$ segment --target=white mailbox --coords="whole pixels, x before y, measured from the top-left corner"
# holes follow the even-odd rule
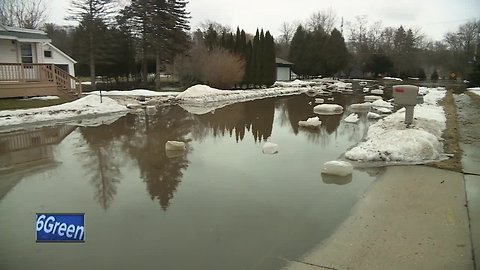
[[[406,110],[405,113],[405,122],[408,126],[413,122],[414,106],[417,104],[418,86],[410,85],[397,85],[393,87],[393,93],[394,103],[401,106],[404,106]]]

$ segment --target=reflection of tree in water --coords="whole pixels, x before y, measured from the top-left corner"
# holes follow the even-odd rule
[[[298,134],[299,131],[298,122],[302,120],[305,120],[316,115],[313,112],[313,107],[316,105],[312,102],[312,104],[307,104],[310,102],[315,100],[314,99],[303,94],[290,98],[286,102],[290,124],[294,132],[294,134]]]
[[[90,180],[95,189],[94,199],[105,209],[109,207],[117,191],[117,185],[120,181],[121,174],[119,169],[121,165],[116,153],[119,149],[116,140],[133,133],[132,120],[128,117],[123,117],[114,123],[109,125],[103,125],[96,127],[80,127],[80,131],[90,151],[84,152],[82,160],[86,163],[82,164],[90,175]]]
[[[186,155],[173,158],[167,158],[165,151],[165,143],[169,140],[186,141],[186,135],[188,135],[193,124],[190,115],[178,106],[160,108],[156,115],[151,116],[145,115],[135,115],[135,135],[133,139],[124,141],[124,147],[132,157],[137,161],[142,179],[146,182],[147,188],[152,200],[157,199],[164,210],[168,208],[178,185],[183,177],[183,172],[188,166],[188,161]]]
[[[231,137],[235,134],[236,141],[243,140],[245,135],[246,129],[252,132],[254,139],[259,142],[266,139],[271,136],[275,110],[275,106],[274,99],[265,99],[248,102],[233,104],[233,105],[215,110],[215,112],[196,116],[199,123],[194,127],[193,136],[196,140],[211,134],[216,137],[219,136],[224,136],[228,133]]]
[[[246,110],[247,124],[251,123],[251,131],[253,135],[256,142],[261,142],[263,139],[264,141],[271,136],[273,126],[274,114],[275,110],[274,99],[262,99],[252,102],[246,103]]]

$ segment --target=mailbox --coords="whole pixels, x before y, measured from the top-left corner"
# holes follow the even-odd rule
[[[405,112],[405,124],[410,125],[413,121],[414,107],[417,103],[418,87],[413,85],[397,85],[393,87],[393,93],[394,103],[400,106],[404,106],[406,111]]]
[[[413,85],[395,85],[397,86],[393,86],[393,94],[394,102],[398,105],[416,105],[417,103],[418,87]]]

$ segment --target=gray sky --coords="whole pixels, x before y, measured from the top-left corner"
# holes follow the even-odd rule
[[[337,14],[337,27],[340,28],[340,21],[343,16],[345,22],[353,20],[356,15],[367,15],[370,23],[381,20],[384,26],[393,26],[420,27],[423,33],[435,40],[441,40],[446,32],[456,30],[459,25],[464,23],[469,19],[480,18],[480,0],[366,0],[360,1],[340,0],[201,0],[191,0],[186,9],[191,13],[191,28],[195,29],[203,22],[207,20],[215,21],[235,28],[239,26],[250,33],[254,33],[257,27],[269,30],[276,38],[280,33],[280,27],[283,22],[305,22],[313,12],[330,9]],[[50,16],[49,21],[59,24],[67,24],[63,19],[67,14],[67,10],[70,4],[70,0],[50,0]],[[348,37],[348,29],[344,26],[344,32]]]

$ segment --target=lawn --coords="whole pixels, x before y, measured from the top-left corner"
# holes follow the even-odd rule
[[[0,99],[0,111],[2,110],[21,109],[36,108],[49,106],[61,104],[75,100],[75,98],[71,97],[60,97],[59,99],[47,100],[27,100],[20,98],[8,98]]]

